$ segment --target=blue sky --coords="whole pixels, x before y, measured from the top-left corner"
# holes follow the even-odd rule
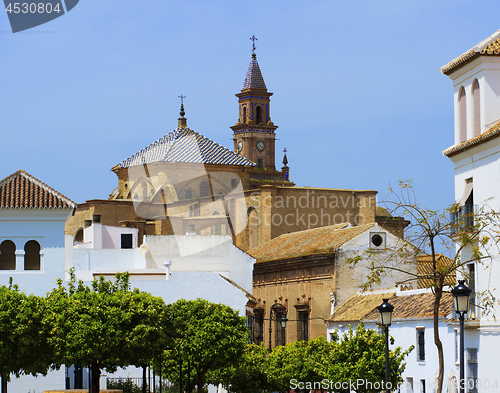
[[[271,117],[277,129],[277,167],[281,169],[282,149],[287,148],[292,181],[301,186],[378,190],[383,200],[390,182],[395,185],[399,179],[412,179],[419,200],[429,208],[440,209],[453,202],[453,164],[440,152],[453,144],[453,92],[451,80],[439,72],[439,68],[499,29],[497,1],[428,0],[344,1],[181,1],[82,0],[73,10],[58,19],[25,32],[11,34],[6,12],[0,12],[0,75],[1,179],[21,168],[79,203],[89,199],[106,198],[117,185],[117,178],[109,169],[175,128],[179,114],[179,94],[184,94],[189,127],[232,150],[230,126],[236,124],[238,113],[236,93],[240,91],[251,56],[251,35],[257,35],[257,56],[268,90],[274,93],[271,103]]]

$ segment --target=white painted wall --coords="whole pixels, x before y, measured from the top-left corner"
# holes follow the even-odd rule
[[[486,205],[488,209],[500,212],[500,142],[497,138],[483,143],[451,157],[454,166],[455,176],[455,200],[459,201],[465,189],[465,180],[473,177],[473,192],[474,204],[481,206]],[[455,136],[458,128],[457,93],[461,85],[469,89],[474,79],[478,78],[481,90],[481,99],[482,133],[500,119],[500,59],[495,56],[485,56],[458,70],[449,77],[453,80],[455,95]],[[478,378],[483,382],[488,381],[491,385],[495,382],[500,385],[497,379],[498,369],[496,362],[500,345],[500,324],[492,315],[500,315],[500,306],[495,304],[491,314],[487,315],[479,309],[477,314],[478,320],[466,323],[465,342],[465,348],[478,348]],[[498,298],[500,294],[498,287],[500,280],[500,253],[497,245],[490,243],[489,250],[492,259],[487,261],[482,265],[475,263],[476,269],[475,285],[477,293],[488,289]],[[471,253],[469,248],[462,253],[462,260],[468,259]],[[468,108],[473,104],[468,103]]]
[[[138,242],[138,229],[134,228],[109,226],[100,223],[92,223],[91,226],[84,228],[84,234],[83,243],[75,243],[75,248],[82,249],[121,249],[121,234],[132,234],[132,247],[136,249]]]
[[[458,71],[450,76],[453,81],[454,95],[455,121],[454,144],[459,143],[459,122],[458,95],[461,87],[464,87],[466,94],[467,132],[467,139],[473,138],[472,123],[472,84],[475,78],[478,80],[480,88],[481,116],[481,134],[485,131],[500,119],[500,63],[496,57],[482,57],[473,61],[470,66]]]
[[[406,368],[402,376],[404,382],[409,378],[413,379],[415,393],[421,393],[422,391],[418,385],[421,380],[425,380],[426,386],[425,392],[428,393],[435,391],[435,378],[437,377],[438,363],[438,355],[433,336],[433,323],[432,318],[416,318],[412,319],[393,319],[389,332],[390,336],[394,337],[395,341],[394,345],[390,345],[391,351],[400,346],[404,351],[414,344],[415,349],[405,358]],[[454,329],[457,327],[454,324],[448,323],[441,317],[439,325],[440,338],[443,344],[445,364],[444,380],[445,385],[450,374],[450,373],[458,378],[459,373],[458,366],[455,362]],[[342,335],[347,333],[350,325],[355,329],[359,321],[353,321],[351,322],[328,322],[327,329],[327,337],[330,342],[331,337],[330,334],[336,330]],[[418,346],[417,337],[417,328],[423,328],[425,333],[425,361],[419,361],[417,357],[417,350]],[[378,330],[377,324],[380,320],[374,321],[363,321],[366,328]],[[405,296],[422,291],[419,290],[415,291],[403,291],[395,293],[398,296]],[[409,392],[407,383],[400,387],[400,392],[405,393]],[[447,391],[444,384],[443,392]]]

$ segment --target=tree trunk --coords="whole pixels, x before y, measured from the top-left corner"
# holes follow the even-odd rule
[[[198,393],[203,393],[203,388],[204,384],[203,381],[202,376],[201,374],[197,374],[197,389]]]
[[[444,279],[440,277],[439,282],[435,291],[434,308],[433,312],[434,342],[437,348],[438,352],[438,381],[437,386],[436,393],[442,393],[443,380],[444,376],[444,361],[443,346],[439,336],[439,308],[442,294]]]
[[[92,393],[99,393],[100,385],[100,376],[101,374],[99,366],[96,360],[91,363],[91,373],[92,379],[91,377],[92,385]]]

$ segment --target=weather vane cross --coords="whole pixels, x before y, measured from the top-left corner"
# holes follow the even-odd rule
[[[181,95],[177,97],[181,98],[181,102],[180,115],[182,117],[184,117],[185,113],[183,103],[183,99],[187,97],[182,94]]]
[[[253,44],[252,53],[255,54],[255,48],[256,50],[255,41],[259,40],[254,36],[256,35],[254,35],[249,39],[253,41]]]

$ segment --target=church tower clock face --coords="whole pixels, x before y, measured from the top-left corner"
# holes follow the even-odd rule
[[[258,141],[256,145],[257,149],[257,150],[262,151],[265,149],[265,143],[262,141]]]

